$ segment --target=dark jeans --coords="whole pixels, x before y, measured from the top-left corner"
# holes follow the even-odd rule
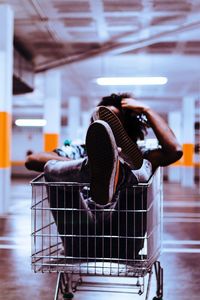
[[[50,207],[58,209],[52,211],[54,218],[56,224],[64,246],[65,255],[73,257],[92,258],[98,258],[133,259],[138,257],[138,252],[142,249],[146,230],[146,212],[144,212],[146,205],[145,199],[147,191],[144,189],[142,195],[139,187],[132,188],[131,185],[138,184],[132,173],[130,175],[126,169],[123,175],[123,182],[120,188],[116,193],[112,202],[104,206],[100,206],[93,201],[90,196],[89,190],[85,190],[84,185],[80,187],[66,184],[61,184],[53,186],[48,186],[48,195]],[[45,177],[48,182],[78,182],[80,183],[89,182],[89,172],[87,158],[73,161],[49,161],[45,167]]]

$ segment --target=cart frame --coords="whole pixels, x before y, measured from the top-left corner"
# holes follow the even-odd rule
[[[60,294],[64,298],[72,298],[76,290],[84,286],[86,282],[83,278],[93,277],[100,278],[131,278],[135,280],[130,284],[123,284],[126,289],[131,286],[131,293],[143,294],[146,286],[146,300],[148,299],[152,274],[154,267],[157,287],[155,299],[163,299],[163,270],[158,259],[161,251],[163,206],[162,185],[162,172],[160,167],[147,183],[138,184],[125,189],[123,200],[128,202],[115,212],[115,208],[106,207],[104,208],[88,205],[89,191],[89,183],[57,182],[45,182],[43,173],[31,182],[32,190],[32,268],[36,272],[58,273],[54,299],[58,299]],[[75,198],[78,194],[82,196],[81,201],[86,204],[77,206]],[[94,285],[102,291],[102,282],[92,283],[92,290],[94,290]],[[109,291],[111,284],[104,283],[104,287]],[[131,198],[134,206],[128,207]],[[120,285],[118,281],[116,291],[119,292]],[[96,223],[101,223],[101,230],[97,227]],[[92,232],[90,231],[91,215],[92,219]],[[71,201],[68,207],[62,204]],[[133,249],[140,248],[139,254]],[[103,221],[108,219],[109,226]],[[128,227],[132,227],[134,231],[130,231]],[[112,213],[115,217],[109,219]]]

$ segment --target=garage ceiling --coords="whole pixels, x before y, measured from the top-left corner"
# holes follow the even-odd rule
[[[115,0],[0,0],[0,3],[7,3],[13,7],[15,14],[15,45],[22,50],[26,56],[34,65],[35,71],[39,73],[52,68],[61,68],[62,74],[62,105],[66,108],[69,96],[76,96],[81,97],[83,111],[92,107],[101,96],[114,92],[126,91],[134,93],[138,98],[149,102],[157,109],[161,111],[180,109],[182,97],[190,95],[198,97],[200,87],[200,1],[196,0]],[[168,83],[164,86],[156,86],[99,87],[93,80],[100,76],[168,76]],[[22,101],[22,97],[18,96],[15,101],[15,105],[33,105],[36,98]],[[39,100],[37,105],[42,105]]]

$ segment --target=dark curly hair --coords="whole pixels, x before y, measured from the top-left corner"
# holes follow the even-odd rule
[[[123,120],[124,127],[126,131],[130,137],[132,139],[135,141],[139,139],[143,140],[145,135],[147,134],[147,129],[149,125],[144,115],[139,115],[135,113],[135,112],[128,109],[125,109],[121,107],[121,100],[124,98],[132,98],[133,96],[127,93],[123,93],[119,94],[112,94],[109,96],[103,97],[101,101],[99,102],[97,106],[113,106],[120,110]]]

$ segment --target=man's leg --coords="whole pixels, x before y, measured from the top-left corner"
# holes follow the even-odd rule
[[[86,146],[90,171],[91,195],[92,199],[98,204],[105,205],[111,201],[116,190],[119,174],[119,166],[118,149],[115,140],[114,136],[110,127],[107,123],[101,120],[99,120],[94,122],[89,126],[86,137]]]
[[[71,182],[88,183],[89,181],[89,170],[87,158],[81,158],[81,159],[65,161],[51,160],[47,162],[44,168],[44,173],[47,180],[47,181],[56,182]]]
[[[70,185],[71,182],[88,182],[88,176],[87,159],[80,159],[82,160],[66,161],[49,161],[45,166],[44,173],[46,181],[51,182],[57,182],[58,184],[51,184],[47,185],[49,202],[52,209],[53,216],[63,243],[66,255],[74,257],[86,257],[92,254],[94,248],[92,238],[89,242],[87,236],[93,233],[93,229],[95,224],[94,216],[93,216],[84,199],[82,193],[82,187]]]
[[[147,169],[145,162],[141,169],[136,171],[131,170],[129,166],[121,163],[120,165],[121,179],[118,188],[119,192],[115,200],[115,204],[111,216],[110,235],[112,236],[121,237],[112,239],[113,257],[117,257],[128,259],[137,259],[140,251],[143,247],[144,243],[144,239],[146,231],[146,212],[147,188],[136,187],[140,178],[144,181],[149,179],[149,175],[150,173]],[[137,174],[133,173],[137,172]]]
[[[104,236],[104,240],[101,240],[102,244],[104,247],[103,252],[106,257],[134,258],[141,248],[139,243],[143,236],[141,233],[140,228],[146,228],[145,224],[141,224],[141,213],[136,213],[135,210],[139,210],[136,205],[141,203],[140,199],[140,193],[134,200],[132,193],[128,190],[124,192],[125,188],[138,183],[137,178],[142,179],[144,182],[147,178],[144,171],[145,164],[143,160],[142,168],[136,171],[138,175],[135,175],[133,170],[125,163],[124,164],[120,163],[118,167],[118,173],[116,177],[117,164],[119,163],[116,142],[110,127],[105,121],[99,120],[91,124],[88,130],[86,141],[89,163],[90,161],[91,175],[91,180],[93,189],[92,198],[99,204],[104,204],[111,203],[116,190],[121,190],[120,195],[114,210],[113,205],[112,205],[110,213],[104,209],[98,214],[101,216],[101,220],[98,224],[98,231],[100,236]],[[112,180],[112,175],[116,179]]]
[[[100,107],[97,107],[93,115],[93,119],[96,120],[100,119],[104,121],[109,124],[110,128],[111,128],[115,138],[117,146],[121,148],[121,150],[122,150],[120,154],[126,163],[134,170],[141,168],[143,161],[143,159],[142,154],[137,145],[128,135],[121,122],[115,113],[107,107],[103,106],[98,106]]]

